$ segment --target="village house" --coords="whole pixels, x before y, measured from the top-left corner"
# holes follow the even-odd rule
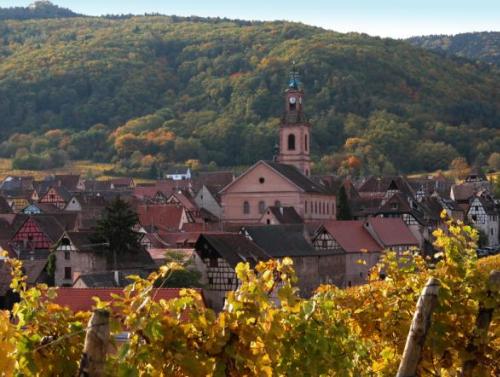
[[[482,192],[470,199],[470,204],[466,214],[468,222],[476,229],[482,233],[482,237],[480,237],[480,241],[484,242],[483,247],[499,246],[499,212],[492,197],[486,193]]]
[[[307,297],[311,295],[316,288],[321,284],[339,283],[342,273],[342,261],[334,251],[330,250],[317,251],[308,240],[306,228],[300,225],[273,225],[245,226],[241,228],[241,233],[258,246],[268,255],[272,258],[277,259],[281,259],[288,257],[292,259],[294,263],[294,268],[298,278],[298,285],[301,296]]]
[[[38,215],[17,215],[19,219],[16,221],[20,224],[10,240],[13,249],[17,254],[19,259],[47,259],[52,245],[58,240],[65,230],[76,230],[78,227],[78,221],[76,216],[72,215],[58,214],[59,215],[51,214],[49,215],[42,214]]]
[[[337,265],[336,269],[337,273],[332,283],[340,287],[352,286],[366,283],[369,271],[379,260],[383,247],[370,233],[364,226],[364,222],[359,220],[347,220],[343,221],[338,220],[326,222],[318,229],[313,237],[313,245],[319,252],[326,253],[328,252],[336,256]]]
[[[73,197],[73,195],[63,186],[52,185],[48,188],[46,192],[40,195],[38,202],[46,204],[51,204],[55,206],[60,209],[64,209]]]
[[[241,262],[248,262],[253,267],[260,261],[269,259],[269,256],[260,248],[241,234],[227,233],[221,233],[217,234],[201,234],[198,239],[195,245],[195,250],[199,258],[203,262],[202,275],[202,282],[205,286],[204,292],[208,306],[216,310],[221,310],[224,306],[227,293],[238,287],[238,280],[236,276],[235,269],[236,265]]]
[[[174,204],[155,204],[151,205],[145,204],[141,204],[136,207],[136,211],[139,217],[140,224],[145,228],[155,229],[157,230],[175,232],[179,231],[185,223],[192,222],[194,221],[188,211],[183,206]]]
[[[167,179],[171,179],[175,181],[186,180],[190,180],[191,178],[191,170],[188,168],[175,168],[177,169],[172,169],[167,172],[165,176]]]
[[[81,231],[77,232],[65,231],[56,244],[54,249],[55,265],[54,282],[56,286],[72,286],[77,277],[83,274],[96,271],[102,271],[106,269],[106,257],[101,253],[96,253],[96,246],[93,240],[95,233]]]

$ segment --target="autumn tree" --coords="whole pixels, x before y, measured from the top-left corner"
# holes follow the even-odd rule
[[[470,167],[466,159],[462,157],[457,157],[459,158],[454,158],[449,167],[452,174],[456,179],[464,179],[470,172]]]
[[[498,152],[493,152],[488,159],[488,166],[493,170],[497,172],[500,171],[500,153]]]

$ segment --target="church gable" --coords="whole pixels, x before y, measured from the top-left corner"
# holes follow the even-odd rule
[[[224,193],[247,192],[251,193],[266,192],[274,192],[278,193],[287,192],[299,192],[303,191],[300,189],[286,178],[281,175],[264,162],[260,161],[251,168],[249,169],[224,189]]]

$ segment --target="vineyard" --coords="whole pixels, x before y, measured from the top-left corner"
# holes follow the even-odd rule
[[[369,283],[363,286],[341,289],[327,285],[320,286],[310,299],[301,299],[295,286],[296,278],[291,260],[261,262],[253,269],[247,264],[238,264],[237,274],[241,284],[237,290],[229,293],[224,310],[218,314],[206,308],[199,293],[186,288],[179,299],[154,301],[156,281],[179,267],[174,264],[166,265],[147,279],[135,277],[122,296],[116,297],[112,303],[96,301],[96,309],[109,313],[110,345],[102,356],[102,371],[95,375],[124,376],[396,376],[417,302],[426,283],[430,278],[440,283],[437,299],[418,363],[417,376],[500,376],[500,299],[498,282],[489,278],[493,270],[500,270],[500,256],[477,260],[476,250],[477,233],[461,223],[449,221],[447,229],[435,231],[438,253],[433,260],[424,260],[417,251],[409,251],[400,255],[387,251],[372,272]],[[9,259],[13,272],[12,288],[22,297],[11,312],[0,312],[0,373],[7,376],[82,376],[80,363],[91,313],[83,312],[75,313],[52,302],[58,290],[41,285],[28,289],[20,261]],[[113,337],[124,332],[129,333],[128,342],[114,345]]]

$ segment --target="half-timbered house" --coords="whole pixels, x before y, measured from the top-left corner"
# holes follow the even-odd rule
[[[53,185],[49,187],[45,193],[40,196],[39,203],[46,203],[51,204],[55,206],[60,209],[64,209],[73,196],[67,189],[62,186]]]
[[[19,258],[22,259],[44,259],[48,257],[49,250],[52,246],[59,238],[64,231],[64,227],[52,215],[37,215],[33,216],[25,216],[24,220],[18,229],[14,234],[10,241]]]
[[[298,278],[298,286],[300,290],[300,294],[305,297],[309,296],[320,284],[337,284],[341,281],[342,269],[341,262],[336,252],[329,250],[318,251],[313,247],[308,238],[308,230],[301,224],[293,225],[274,225],[246,226],[241,228],[241,233],[258,246],[269,256],[276,259],[281,259],[287,257],[292,259],[294,263],[294,267]]]
[[[249,262],[252,266],[260,261],[269,259],[268,255],[254,243],[242,235],[229,233],[220,233],[218,234],[201,234],[198,239],[195,246],[195,250],[198,256],[202,261],[204,266],[203,279],[206,286],[205,293],[208,305],[216,310],[222,309],[224,305],[226,296],[228,292],[237,288],[239,283],[235,271],[236,265],[241,262]]]
[[[499,214],[494,201],[488,194],[474,196],[471,200],[467,213],[467,221],[478,230],[482,232],[485,238],[486,244],[480,246],[497,246],[499,243]]]
[[[328,221],[319,227],[312,239],[314,247],[321,253],[325,253],[329,252],[337,257],[335,280],[331,282],[340,287],[351,286],[365,283],[370,269],[377,263],[383,249],[382,245],[375,240],[364,226],[364,222],[359,220],[350,220],[346,221]]]

